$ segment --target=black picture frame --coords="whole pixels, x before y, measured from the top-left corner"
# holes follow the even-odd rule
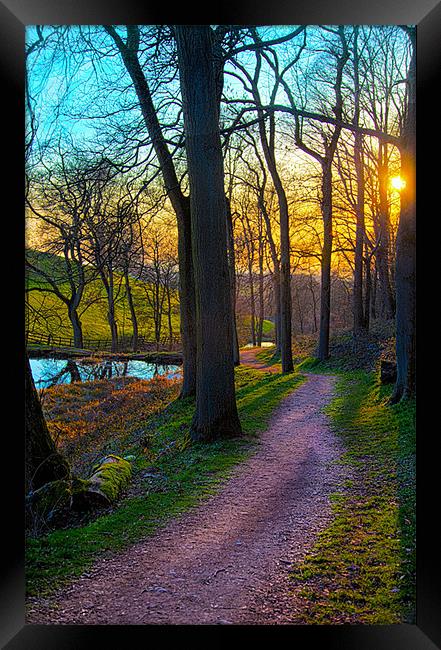
[[[178,7],[147,6],[144,2],[112,0],[3,0],[0,4],[0,40],[3,98],[0,103],[5,112],[3,137],[5,167],[2,180],[9,199],[8,228],[12,227],[20,250],[24,250],[23,172],[24,116],[24,31],[28,24],[167,24],[172,23],[263,24],[417,24],[417,189],[418,215],[433,215],[439,208],[430,206],[430,197],[437,186],[436,169],[425,147],[435,146],[436,133],[433,101],[436,95],[436,73],[441,67],[441,5],[431,0],[369,0],[342,0],[332,3],[321,0],[286,1],[240,0],[211,7],[207,16],[200,5],[192,6],[182,2]],[[441,647],[441,619],[439,535],[436,531],[439,508],[438,454],[433,452],[433,442],[421,429],[418,415],[417,459],[417,616],[415,625],[366,626],[257,626],[262,642],[275,636],[298,648],[316,647],[328,650],[433,650]],[[24,482],[18,459],[7,463],[12,469],[3,492],[2,579],[0,586],[0,643],[7,649],[55,650],[89,648],[101,644],[108,647],[136,647],[138,643],[151,643],[151,626],[74,626],[24,625],[24,537],[23,514]],[[12,329],[17,340],[7,346],[11,355],[10,368],[15,368],[17,377],[14,390],[20,402],[24,363],[23,343],[24,323],[21,288],[8,284],[7,296],[16,316]],[[3,427],[6,457],[12,459],[24,458],[24,443],[18,409],[13,408],[14,419]],[[213,630],[213,626],[167,626],[160,634],[180,633],[179,642],[192,642],[200,633],[203,641]],[[216,626],[214,638],[221,642],[230,638],[238,642],[249,641],[250,627]],[[23,257],[15,254],[3,270],[9,278],[24,279]],[[424,413],[434,397],[426,393],[418,399],[418,412]],[[425,275],[425,254],[418,256],[418,276]],[[12,402],[7,398],[4,408],[10,412]],[[426,356],[423,350],[418,358]]]

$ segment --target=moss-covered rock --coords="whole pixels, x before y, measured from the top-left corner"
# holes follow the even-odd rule
[[[98,464],[93,467],[92,474],[89,480],[88,491],[97,491],[104,494],[110,502],[116,501],[122,490],[126,488],[130,481],[132,473],[130,462],[114,455],[109,455]]]
[[[108,455],[93,467],[91,476],[87,479],[82,479],[75,477],[65,480],[59,480],[48,482],[37,490],[29,493],[26,498],[26,527],[30,534],[38,536],[51,528],[69,520],[74,509],[78,512],[89,511],[111,505],[128,485],[132,474],[131,463],[127,460],[114,455]]]
[[[104,505],[108,505],[108,500],[100,495],[96,495],[88,491],[89,485],[89,481],[86,479],[82,479],[75,477],[71,480],[72,492],[72,506],[74,510],[79,511],[90,510],[90,509]]]
[[[73,497],[75,507],[81,509],[98,505],[108,505],[114,502],[129,483],[132,475],[131,464],[129,461],[114,455],[108,455],[93,467],[91,476],[87,480],[75,479],[72,481],[73,485]]]

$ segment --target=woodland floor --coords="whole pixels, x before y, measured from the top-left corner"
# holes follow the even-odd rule
[[[330,496],[346,477],[348,470],[336,461],[344,450],[332,431],[322,410],[332,399],[335,379],[332,375],[311,374],[304,383],[285,398],[274,412],[267,430],[261,435],[257,452],[239,466],[217,494],[196,508],[171,521],[149,538],[137,543],[126,551],[97,560],[93,568],[47,601],[40,599],[28,608],[27,623],[81,624],[292,624],[300,621],[302,605],[290,591],[289,572],[294,565],[303,559],[332,517]],[[243,363],[269,371],[274,370],[256,359],[254,350],[246,350],[242,356]]]

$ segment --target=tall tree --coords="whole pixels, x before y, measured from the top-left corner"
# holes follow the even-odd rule
[[[259,164],[257,167],[251,166],[245,158],[244,161],[255,180],[251,185],[256,194],[258,210],[265,223],[265,233],[269,248],[273,268],[272,275],[274,303],[275,339],[276,349],[275,354],[280,354],[280,263],[279,256],[274,238],[271,220],[269,211],[265,197],[267,182],[267,177],[265,165],[259,152],[255,138],[249,133],[247,139]]]
[[[232,313],[229,269],[227,255],[226,203],[224,189],[223,160],[219,129],[217,96],[213,60],[213,34],[210,26],[174,26],[177,47],[184,118],[185,140],[190,188],[192,224],[192,246],[196,293],[197,366],[196,381],[196,409],[192,424],[192,434],[194,438],[207,441],[223,437],[233,437],[242,433],[235,400]]]
[[[391,402],[396,404],[399,400],[411,398],[414,394],[416,386],[416,288],[415,282],[416,256],[416,192],[415,171],[416,149],[416,68],[415,27],[405,27],[412,49],[407,82],[407,108],[400,142],[401,166],[401,175],[406,184],[401,193],[401,205],[400,218],[397,236],[396,267],[396,342],[397,378]]]
[[[279,280],[280,302],[280,345],[282,372],[291,372],[293,367],[291,327],[292,315],[291,292],[290,245],[289,220],[288,201],[276,160],[276,140],[275,117],[274,111],[269,113],[268,121],[270,125],[266,126],[266,117],[259,88],[259,83],[262,66],[262,51],[256,50],[256,63],[254,74],[250,74],[246,67],[236,62],[236,66],[240,69],[249,84],[258,118],[259,133],[266,164],[274,185],[278,200],[280,223],[280,271]],[[280,74],[277,68],[277,58],[275,57],[274,69],[276,73],[276,79],[271,93],[270,106],[274,104],[280,84]],[[260,41],[255,34],[256,42]]]
[[[115,179],[115,175],[108,160],[99,158],[96,162],[92,162],[88,170],[89,198],[89,207],[85,219],[87,227],[87,252],[88,260],[94,267],[102,282],[105,291],[107,303],[107,319],[111,335],[111,348],[113,353],[118,350],[118,326],[116,318],[116,306],[122,286],[122,278],[117,272],[123,238],[125,222],[120,211],[120,204],[124,205],[124,199],[121,195],[121,188]]]
[[[336,29],[327,27],[323,29],[338,37],[338,41],[333,42],[328,46],[329,52],[335,59],[335,77],[332,85],[334,97],[332,105],[334,127],[327,131],[322,130],[319,136],[322,142],[320,149],[307,144],[303,136],[304,128],[302,112],[297,110],[297,105],[292,91],[286,79],[280,78],[295,118],[295,141],[297,146],[320,163],[321,169],[321,208],[323,224],[323,237],[321,261],[321,284],[319,340],[317,354],[318,359],[322,361],[329,357],[330,318],[331,306],[331,268],[333,237],[333,169],[334,157],[342,128],[343,104],[343,90],[342,85],[344,68],[349,57],[349,51],[344,27],[340,26]],[[320,74],[328,74],[326,67]]]
[[[357,335],[366,329],[367,322],[364,315],[363,294],[363,252],[365,240],[365,221],[364,206],[365,196],[364,185],[363,134],[356,130],[354,138],[354,158],[357,186],[356,213],[356,234],[354,264],[353,309],[354,334]],[[361,87],[359,69],[358,34],[359,30],[359,26],[354,26],[353,59],[354,97],[354,117],[353,121],[355,126],[359,126],[360,116],[360,99]]]
[[[195,312],[195,294],[192,257],[190,200],[182,191],[173,160],[160,124],[146,76],[143,71],[139,58],[140,38],[139,25],[126,25],[127,35],[125,41],[113,26],[104,26],[116,45],[133,83],[146,127],[153,145],[161,170],[168,196],[176,215],[178,230],[179,286],[180,301],[181,335],[183,351],[183,383],[180,396],[186,397],[194,394],[196,389],[196,347]]]
[[[403,48],[403,39],[398,26],[375,29],[362,27],[359,34],[365,36],[361,47],[363,54],[360,58],[360,71],[365,80],[363,110],[369,116],[369,120],[379,132],[390,133],[399,133],[399,124],[402,119],[402,110],[404,106],[401,53]],[[391,274],[391,255],[392,251],[390,206],[388,192],[391,154],[392,150],[387,141],[380,138],[378,142],[374,141],[374,156],[378,185],[378,203],[374,222],[378,244],[375,255],[376,267],[378,278],[378,298],[380,315],[386,319],[393,319],[395,312],[395,299]]]

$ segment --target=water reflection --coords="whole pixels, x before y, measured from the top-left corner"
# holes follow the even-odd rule
[[[137,360],[121,361],[104,360],[100,362],[93,363],[77,361],[70,359],[50,359],[30,359],[31,371],[37,388],[46,388],[53,385],[85,381],[91,381],[129,376],[144,379],[151,379],[159,375],[166,375],[170,377],[179,377],[182,369],[177,365],[168,365],[149,363]]]

